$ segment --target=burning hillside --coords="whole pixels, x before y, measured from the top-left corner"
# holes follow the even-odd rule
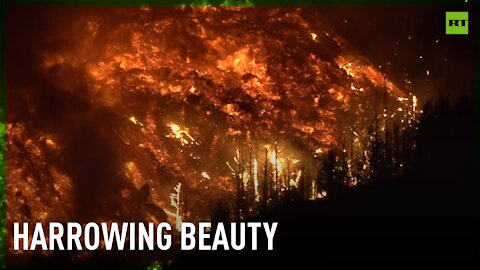
[[[350,186],[367,180],[375,170],[373,146],[388,140],[412,127],[418,110],[416,98],[405,93],[343,39],[321,24],[321,18],[303,15],[315,9],[281,8],[221,8],[207,7],[133,8],[106,10],[102,8],[74,8],[52,9],[41,17],[38,36],[18,37],[9,46],[8,107],[7,143],[8,221],[126,220],[169,221],[173,224],[181,220],[195,221],[209,219],[220,204],[236,219],[252,216],[284,199],[316,199],[327,195],[323,175],[319,172],[332,149],[336,151],[334,169],[345,171],[344,185]],[[33,41],[37,44],[23,57],[13,51]],[[391,163],[398,168],[403,167],[402,161],[390,155]],[[26,61],[30,68],[22,71]]]

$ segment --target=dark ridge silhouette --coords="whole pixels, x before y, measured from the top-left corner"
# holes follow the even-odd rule
[[[145,269],[150,261],[162,261],[167,269],[189,269],[193,267],[205,267],[249,265],[253,267],[268,265],[319,265],[354,263],[386,263],[390,264],[405,263],[476,263],[479,249],[477,218],[478,208],[475,202],[476,189],[475,160],[475,108],[461,99],[454,107],[445,102],[426,104],[417,139],[417,148],[410,155],[415,161],[413,168],[402,176],[391,177],[381,176],[368,184],[361,184],[351,188],[341,188],[338,184],[336,192],[319,201],[303,201],[287,202],[249,221],[279,222],[274,241],[274,251],[267,251],[266,237],[259,233],[258,251],[182,251],[173,257],[170,252],[94,252],[88,259],[72,262],[69,258],[73,255],[79,256],[80,252],[56,252],[52,257],[34,256],[26,263],[38,263],[80,269],[113,266],[123,269]],[[212,222],[228,222],[230,218],[222,204],[218,206]],[[251,236],[247,234],[246,248],[251,246]]]
[[[180,257],[169,269],[186,269],[193,266],[244,265],[260,266],[265,265],[318,265],[360,262],[397,264],[407,262],[441,263],[445,262],[466,263],[478,263],[477,256],[479,251],[477,218],[478,208],[474,202],[477,189],[475,170],[475,109],[464,96],[456,105],[452,106],[446,101],[426,105],[417,136],[417,149],[408,154],[414,163],[411,170],[403,176],[393,177],[378,175],[371,184],[361,185],[348,189],[343,188],[335,181],[330,183],[331,194],[325,199],[314,202],[304,201],[284,204],[268,214],[254,219],[260,221],[279,222],[274,244],[274,251],[266,251],[266,239],[259,238],[259,251],[182,252]]]

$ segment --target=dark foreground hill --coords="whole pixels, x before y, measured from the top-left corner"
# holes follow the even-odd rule
[[[473,260],[478,252],[478,243],[475,239],[474,210],[473,193],[466,191],[447,191],[411,190],[408,185],[413,179],[399,179],[392,182],[357,188],[349,191],[336,200],[326,200],[315,202],[294,203],[282,207],[261,221],[279,221],[274,243],[274,251],[260,251],[240,252],[232,251],[183,253],[181,258],[171,268],[182,269],[187,266],[200,264],[215,265],[223,264],[232,265],[246,264],[251,265],[262,265],[266,264],[285,265],[321,264],[366,262],[377,263],[426,262],[430,263],[449,262],[465,263]],[[266,239],[259,239],[259,250],[266,250]]]

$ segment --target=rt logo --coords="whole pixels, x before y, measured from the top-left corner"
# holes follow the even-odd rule
[[[453,34],[460,35],[468,35],[469,30],[468,27],[468,12],[446,12],[446,34],[449,35]]]

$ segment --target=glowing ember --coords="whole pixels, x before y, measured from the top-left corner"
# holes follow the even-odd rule
[[[413,111],[417,111],[417,109],[418,103],[417,105],[418,100],[416,96],[414,95],[412,99],[413,105]]]
[[[181,212],[181,203],[180,199],[181,191],[181,183],[178,183],[174,188],[174,192],[170,194],[169,199],[170,197],[170,205],[174,208],[173,212],[168,210],[164,211],[170,216],[173,217],[176,225],[176,228],[179,232],[181,228],[182,219]]]
[[[317,198],[319,199],[323,198],[327,196],[327,192],[323,190],[317,194]]]
[[[211,179],[207,172],[202,172],[201,174],[203,178],[208,179],[206,180],[211,180]]]
[[[171,134],[167,135],[167,137],[174,138],[178,140],[183,145],[194,143],[195,141],[194,137],[189,134],[189,130],[186,128],[181,128],[178,124],[172,123],[167,124],[167,125],[171,130]]]
[[[135,116],[131,116],[129,119],[130,121],[136,125],[144,126],[143,125],[143,124],[137,120]]]

